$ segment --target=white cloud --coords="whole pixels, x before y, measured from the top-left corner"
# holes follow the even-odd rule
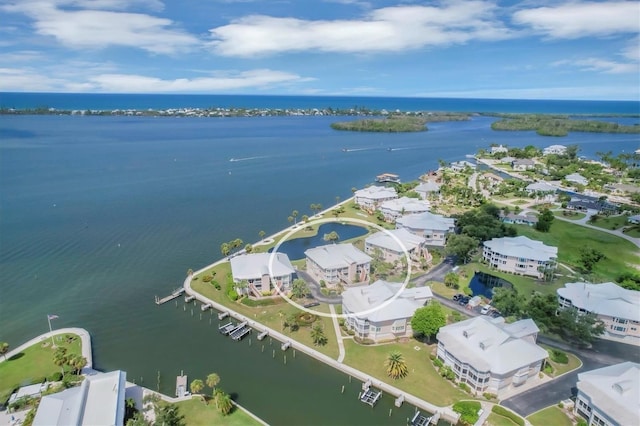
[[[570,60],[566,59],[554,62],[551,65],[555,67],[578,67],[581,71],[594,72],[601,72],[611,74],[615,74],[636,73],[640,72],[640,66],[638,63],[624,62],[619,62],[600,58],[590,57],[591,58],[572,59]]]
[[[35,92],[45,92],[52,91],[53,88],[58,87],[63,83],[60,80],[38,73],[28,68],[0,68],[0,91],[12,91]]]
[[[37,34],[54,37],[65,46],[76,48],[102,48],[110,46],[124,46],[138,48],[160,54],[172,54],[192,47],[200,43],[194,36],[175,28],[171,20],[140,13],[116,12],[108,10],[76,9],[71,10],[58,8],[58,6],[85,6],[89,5],[115,8],[127,6],[131,4],[120,0],[59,0],[57,1],[25,1],[5,6],[3,9],[10,12],[24,13],[34,20],[34,24]],[[151,6],[159,2],[149,1],[139,2]]]
[[[587,2],[574,1],[559,5],[521,10],[514,13],[513,21],[518,24],[529,26],[535,30],[554,38],[566,38],[570,39],[593,36],[605,36],[624,33],[638,33],[640,29],[640,2],[634,1],[621,1]]]
[[[117,74],[105,74],[90,78],[89,82],[93,83],[95,91],[104,92],[138,93],[197,92],[213,92],[251,88],[259,89],[277,85],[303,82],[312,80],[295,74],[267,69],[259,69],[235,73],[222,73],[222,75],[189,79],[183,78],[171,80],[139,75]]]
[[[498,40],[510,37],[512,33],[495,17],[496,7],[493,2],[478,0],[455,0],[436,6],[399,6],[376,9],[366,14],[362,19],[344,20],[308,20],[257,15],[246,16],[226,25],[209,30],[213,39],[211,44],[216,52],[222,55],[246,57],[296,51],[317,51],[350,53],[391,52],[462,43],[472,40]]]
[[[532,88],[510,89],[503,89],[499,87],[473,90],[447,91],[437,91],[417,93],[413,96],[420,97],[450,97],[476,99],[480,98],[489,99],[521,99],[544,100],[557,100],[561,99],[572,100],[631,100],[636,101],[640,96],[640,89],[638,86],[610,85],[602,84],[604,85],[584,86],[553,86]]]
[[[627,59],[636,62],[640,62],[640,37],[634,37],[629,43],[626,47],[622,50],[621,55]]]

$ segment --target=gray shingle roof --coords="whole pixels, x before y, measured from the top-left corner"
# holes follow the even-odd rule
[[[352,244],[330,244],[306,250],[304,254],[323,269],[336,269],[348,267],[351,263],[362,264],[371,262],[372,258],[358,249]]]
[[[509,325],[483,317],[477,317],[442,327],[436,338],[443,343],[446,349],[462,362],[469,364],[482,373],[489,371],[494,374],[506,374],[545,359],[548,355],[547,351],[526,339],[526,332],[537,333],[537,326],[530,320],[522,320]],[[522,325],[520,321],[526,321]]]
[[[365,243],[371,245],[385,249],[395,251],[401,251],[402,249],[398,243],[389,233],[393,235],[405,246],[408,251],[410,251],[418,247],[425,242],[425,239],[409,232],[403,228],[392,230],[386,232],[382,231],[376,233],[366,238]]]
[[[572,283],[566,283],[564,287],[557,290],[557,294],[562,297],[571,301],[573,306],[597,314],[637,321],[640,321],[640,291],[637,291],[625,289],[612,282],[597,284],[593,284],[581,282],[576,282]]]
[[[622,363],[578,374],[577,389],[590,397],[592,404],[605,413],[613,420],[621,425],[638,425],[640,418],[640,364],[631,362]]]
[[[265,275],[269,275],[269,264],[271,253],[254,253],[252,254],[245,254],[234,257],[230,261],[233,278],[237,280],[257,279]],[[289,260],[288,256],[283,253],[276,253],[273,260],[272,268],[274,277],[279,277],[294,273],[295,271]]]
[[[400,292],[403,283],[394,283],[381,280],[378,280],[371,285],[351,288],[342,293],[343,304],[348,311],[355,314],[358,318],[367,319],[373,322],[378,322],[401,319],[407,319],[413,316],[415,310],[423,306],[433,295],[429,287],[416,287],[409,289],[405,289],[399,294],[397,298],[386,306],[368,314],[364,315],[358,315],[358,313],[367,311],[379,306]]]
[[[385,199],[390,198],[397,197],[396,189],[392,187],[376,186],[371,186],[355,191],[354,195],[356,198],[379,199]]]
[[[494,238],[489,241],[485,241],[484,245],[494,252],[508,256],[528,259],[542,261],[547,261],[553,258],[557,258],[558,247],[548,246],[539,241],[532,240],[524,236],[510,237]]]
[[[404,211],[407,215],[413,212],[422,212],[426,211],[430,209],[430,205],[429,201],[406,197],[402,197],[398,199],[389,200],[382,202],[380,206],[381,210],[387,210],[396,212],[400,212]]]

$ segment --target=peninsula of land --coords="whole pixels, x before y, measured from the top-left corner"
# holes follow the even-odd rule
[[[469,120],[470,114],[454,113],[426,113],[420,112],[413,114],[393,114],[383,118],[366,119],[351,121],[331,123],[331,127],[336,130],[367,132],[419,132],[428,130],[426,123],[431,122],[456,121],[464,121]]]

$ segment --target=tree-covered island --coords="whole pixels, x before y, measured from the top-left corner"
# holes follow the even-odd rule
[[[494,130],[528,131],[535,130],[540,136],[566,136],[570,132],[622,133],[640,133],[640,125],[621,125],[614,122],[589,119],[579,119],[564,115],[528,114],[497,114],[501,119],[492,123],[491,128]]]
[[[458,121],[464,121],[469,120],[469,115],[461,113],[450,113],[443,112],[439,113],[420,113],[415,115],[409,114],[393,114],[383,118],[374,118],[332,123],[331,127],[336,130],[341,130],[367,132],[419,132],[428,130],[426,123],[431,122]]]

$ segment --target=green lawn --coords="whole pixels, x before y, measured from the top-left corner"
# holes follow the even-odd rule
[[[594,221],[589,221],[589,224],[595,226],[606,229],[613,230],[620,228],[627,224],[628,216],[624,215],[618,215],[616,216],[608,216],[600,217]]]
[[[582,362],[578,357],[571,353],[564,351],[567,354],[569,361],[567,364],[562,364],[553,362],[550,358],[546,360],[553,366],[554,370],[550,377],[556,377],[558,376],[576,369],[582,366]],[[547,345],[539,344],[544,348],[551,354],[551,348]]]
[[[636,225],[634,226],[628,227],[622,232],[627,235],[636,238],[640,238],[640,225]]]
[[[556,426],[573,426],[573,422],[569,418],[561,409],[556,406],[552,406],[537,412],[531,415],[526,418],[533,426],[547,426],[551,425]]]
[[[631,265],[640,265],[640,258],[638,248],[632,243],[617,236],[584,227],[568,222],[556,220],[552,223],[550,232],[543,233],[524,225],[515,225],[519,234],[545,243],[545,244],[558,247],[558,260],[574,269],[579,269],[580,247],[590,247],[596,249],[605,254],[606,258],[597,263],[594,268],[593,275],[597,281],[614,281],[622,271],[636,271]]]
[[[208,425],[243,426],[258,425],[261,424],[242,410],[236,407],[229,415],[223,416],[218,412],[213,401],[210,401],[208,405],[199,398],[193,398],[190,400],[179,402],[174,404],[180,409],[180,413],[184,415],[186,424],[190,426],[193,425]]]
[[[360,370],[368,374],[436,405],[446,406],[462,399],[470,399],[469,395],[461,391],[450,382],[442,378],[435,369],[428,356],[436,346],[424,344],[413,339],[405,343],[395,343],[373,346],[360,345],[351,340],[344,340],[346,355],[344,363]],[[402,353],[408,367],[409,373],[404,379],[394,380],[388,377],[383,363],[391,351],[398,351]],[[415,350],[416,346],[421,350]]]
[[[38,382],[56,372],[60,371],[60,367],[56,366],[53,362],[53,356],[54,350],[51,345],[51,339],[47,339],[42,343],[36,344],[28,348],[4,362],[0,363],[0,403],[4,403],[10,396],[14,388]],[[78,337],[72,342],[68,344],[66,336],[76,336],[69,334],[59,335],[54,337],[56,346],[66,347],[69,354],[81,354],[81,341]]]
[[[307,346],[313,347],[317,350],[335,359],[338,357],[339,352],[336,338],[331,319],[326,317],[318,317],[317,322],[322,323],[329,342],[323,346],[314,346],[310,334],[310,327],[300,327],[296,332],[291,332],[289,328],[282,330],[282,319],[292,313],[300,313],[301,311],[295,307],[284,301],[274,305],[264,306],[250,307],[238,302],[231,301],[226,295],[224,291],[225,285],[223,280],[219,280],[223,290],[217,290],[211,284],[198,280],[192,282],[192,288],[199,293],[241,314],[254,319],[258,322],[276,330]],[[224,270],[229,268],[228,262],[215,268],[220,270],[215,278],[221,275],[225,277]],[[328,305],[321,305],[313,308],[313,309],[320,312],[329,312]]]
[[[517,426],[517,424],[510,419],[508,418],[492,412],[489,416],[487,420],[489,426]]]

